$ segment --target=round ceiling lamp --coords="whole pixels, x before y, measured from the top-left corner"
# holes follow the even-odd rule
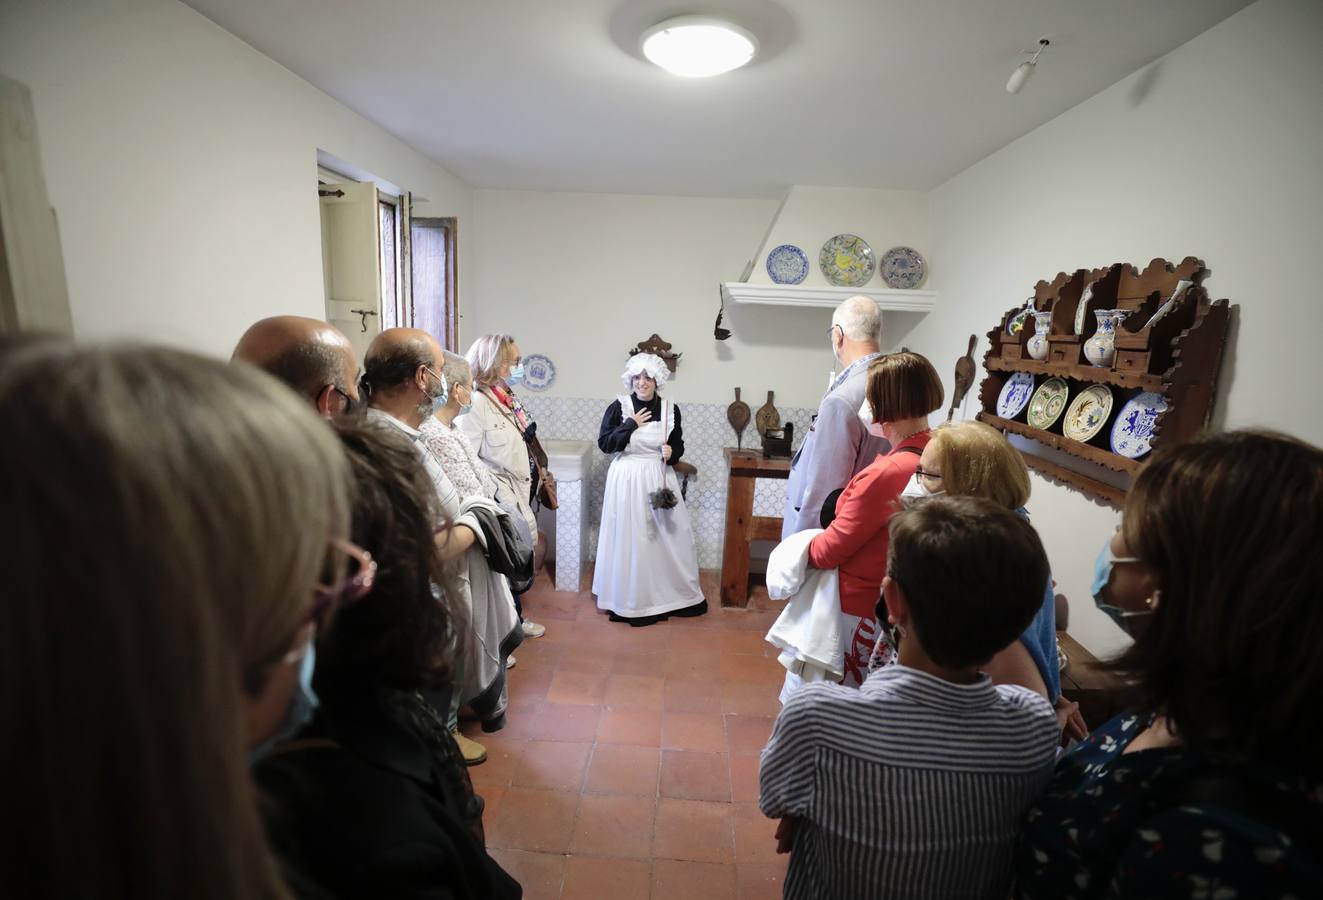
[[[751,33],[730,23],[714,18],[699,16],[682,16],[663,21],[644,32],[640,45],[644,56],[650,61],[675,75],[694,78],[710,77],[736,69],[751,61],[757,49],[757,42]]]

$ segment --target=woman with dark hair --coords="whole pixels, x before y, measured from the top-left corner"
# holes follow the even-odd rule
[[[312,722],[296,739],[274,751],[255,772],[269,805],[268,826],[275,848],[300,882],[312,885],[310,896],[496,898],[521,896],[520,887],[485,853],[482,826],[482,800],[475,795],[459,750],[444,721],[421,693],[447,686],[455,656],[467,652],[467,627],[460,612],[444,598],[456,596],[451,573],[441,565],[433,538],[436,495],[413,447],[403,436],[378,424],[341,421],[335,423],[355,480],[352,535],[378,562],[372,594],[340,612],[335,629],[319,640],[315,686],[320,703]]]
[[[0,349],[0,510],[0,544],[6,548],[6,575],[0,611],[0,760],[8,835],[0,845],[0,892],[18,898],[273,898],[287,894],[265,841],[249,774],[249,756],[297,724],[307,705],[301,677],[310,671],[310,641],[342,595],[348,558],[366,559],[349,544],[348,472],[338,443],[309,406],[269,375],[184,352],[139,346],[90,347],[55,338],[10,339]]]
[[[1323,557],[1317,544],[1323,532],[1323,450],[1284,435],[1245,431],[1205,437],[1156,454],[1137,478],[1128,495],[1120,529],[1100,554],[1096,585],[1102,604],[1136,632],[1135,644],[1112,665],[1135,683],[1137,708],[1103,725],[1061,761],[1048,793],[1029,814],[1018,861],[1018,897],[1323,897],[1323,729],[1317,710],[1323,691]]]

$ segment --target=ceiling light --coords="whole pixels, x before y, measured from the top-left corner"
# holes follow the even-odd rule
[[[709,77],[736,69],[751,61],[757,48],[756,40],[749,32],[730,23],[704,16],[682,16],[663,21],[644,32],[640,46],[645,57],[656,65],[676,75],[687,77]]]
[[[1041,38],[1039,42],[1039,48],[1033,52],[1032,58],[1020,64],[1012,73],[1006,84],[1006,91],[1011,94],[1017,94],[1022,88],[1034,70],[1039,56],[1051,42],[1046,38]],[[1027,53],[1030,51],[1022,51]]]

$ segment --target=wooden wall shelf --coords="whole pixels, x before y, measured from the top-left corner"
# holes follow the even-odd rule
[[[1202,283],[1209,273],[1201,260],[1189,256],[1176,265],[1156,258],[1142,272],[1123,262],[1099,269],[1060,273],[1051,282],[1039,281],[1029,304],[1034,311],[1052,313],[1046,360],[1031,359],[1027,340],[1035,333],[1032,319],[1014,335],[1007,328],[1025,306],[1008,310],[990,333],[977,418],[1004,431],[1023,436],[1081,461],[1078,467],[1042,457],[1022,448],[1027,464],[1044,475],[1117,507],[1123,503],[1126,490],[1101,477],[1102,468],[1123,474],[1128,482],[1143,469],[1144,459],[1132,460],[1110,450],[1111,427],[1125,403],[1143,391],[1162,394],[1168,408],[1157,416],[1151,444],[1153,451],[1189,439],[1204,428],[1210,416],[1229,322],[1229,301],[1210,299]],[[1108,420],[1092,440],[1086,443],[1064,437],[1061,416],[1048,431],[1024,422],[1027,408],[1011,421],[996,414],[998,396],[1011,372],[1033,374],[1036,388],[1049,377],[1063,377],[1071,387],[1069,402],[1087,385],[1102,384],[1112,387],[1113,407]],[[1108,367],[1093,366],[1084,358],[1083,349],[1097,327],[1095,311],[1117,309],[1130,314],[1116,332],[1114,361]],[[1181,280],[1191,284],[1165,317],[1149,325],[1157,310],[1170,299]]]

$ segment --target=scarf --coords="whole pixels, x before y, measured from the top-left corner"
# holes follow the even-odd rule
[[[491,393],[514,417],[521,433],[527,430],[530,420],[518,398],[514,395],[512,391],[493,382],[489,387]]]

